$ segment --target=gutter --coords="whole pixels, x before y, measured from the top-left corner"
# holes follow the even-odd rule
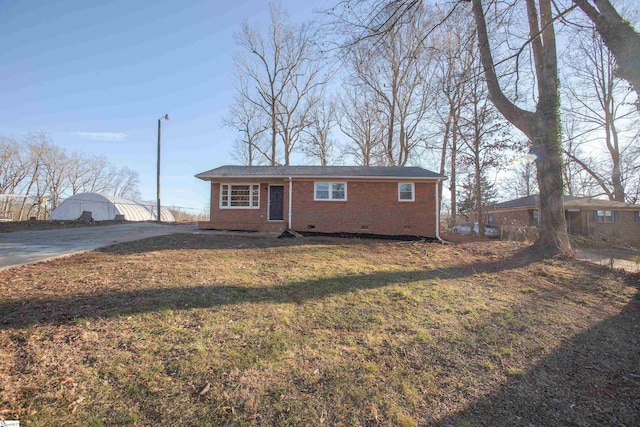
[[[443,239],[441,238],[439,234],[440,230],[440,206],[439,189],[439,185],[442,180],[438,179],[435,186],[435,190],[436,222],[436,237],[440,242],[444,243]]]
[[[441,176],[427,177],[405,176],[377,176],[325,175],[298,175],[296,179],[332,180],[330,179],[357,180],[381,180],[404,181],[435,181],[439,182],[445,179]],[[278,175],[235,175],[213,176],[206,176],[203,174],[197,174],[195,177],[204,181],[223,181],[229,179],[286,179],[288,176]]]
[[[289,185],[289,192],[288,213],[288,229],[292,231],[292,224],[291,226],[292,220],[292,176],[288,177]]]

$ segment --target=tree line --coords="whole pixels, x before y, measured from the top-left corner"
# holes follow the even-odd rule
[[[639,127],[637,63],[640,59],[640,37],[631,24],[637,14],[634,4],[604,0],[526,0],[522,2],[452,1],[437,5],[418,0],[342,0],[310,22],[293,23],[279,6],[271,4],[271,24],[264,30],[245,22],[236,35],[236,96],[224,123],[238,131],[233,153],[242,164],[285,164],[297,163],[379,165],[419,165],[447,174],[451,217],[469,208],[480,211],[490,195],[498,193],[504,198],[540,194],[541,246],[569,251],[561,195],[603,196],[615,201],[636,202],[640,193]],[[487,191],[494,184],[497,191]]]
[[[59,204],[62,199],[70,195],[85,192],[94,192],[127,198],[138,199],[140,195],[138,187],[140,180],[138,172],[126,167],[117,167],[109,163],[105,156],[92,156],[79,152],[71,152],[55,144],[47,133],[40,132],[29,134],[19,140],[12,137],[0,136],[0,219],[23,220],[33,217],[40,219],[47,219],[51,211]]]

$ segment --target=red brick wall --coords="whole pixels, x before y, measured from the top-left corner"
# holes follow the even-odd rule
[[[597,223],[593,221],[594,215],[593,211],[584,211],[588,216],[589,234],[597,240],[616,241],[627,243],[634,246],[640,246],[640,223],[635,221],[635,211],[624,211],[620,210],[618,214],[619,221],[614,223]]]
[[[314,201],[314,181],[293,181],[293,195],[292,230],[304,232],[332,232],[364,233],[386,235],[416,235],[435,238],[435,182],[415,182],[415,202],[398,202],[398,181],[384,181],[370,182],[348,181],[347,188],[347,201]],[[212,183],[210,221],[199,224],[201,228],[262,231],[282,231],[287,228],[288,216],[288,182],[277,182],[284,185],[284,222],[267,222],[268,183],[260,183],[260,209],[219,209],[219,183]]]
[[[398,202],[398,181],[363,182],[351,181],[347,183],[347,201],[314,201],[314,181],[296,181],[293,187],[293,209],[292,228],[297,231],[366,233],[386,235],[415,235],[435,237],[435,183],[415,182],[415,202]]]
[[[208,222],[199,222],[199,228],[208,229],[231,230],[261,231],[266,232],[280,232],[287,229],[288,197],[288,183],[280,181],[270,183],[276,185],[284,185],[284,221],[268,221],[268,210],[269,182],[264,182],[260,183],[260,200],[258,209],[220,209],[220,183],[211,183],[211,195],[210,218]],[[258,183],[256,182],[242,181],[237,183]],[[224,181],[232,184],[233,181]]]

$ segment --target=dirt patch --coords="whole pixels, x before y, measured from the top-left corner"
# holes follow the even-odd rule
[[[640,306],[637,278],[566,258],[545,259],[518,243],[490,241],[454,245],[322,237],[291,239],[241,236],[175,234],[122,244],[56,261],[0,270],[0,416],[30,424],[109,425],[121,424],[250,425],[635,425],[640,423]]]
[[[461,234],[450,232],[441,233],[441,238],[446,241],[456,243],[479,242],[486,241],[490,241],[488,242],[499,240],[496,238],[491,238],[487,237],[481,238],[478,236],[473,236],[465,234]]]

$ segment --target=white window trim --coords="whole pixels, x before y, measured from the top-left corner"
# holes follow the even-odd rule
[[[596,215],[598,219],[597,218],[597,223],[603,224],[607,224],[614,223],[615,221],[615,214],[613,210],[607,209],[605,210],[597,210],[597,214]],[[611,215],[609,216],[605,214],[610,211]],[[603,212],[603,216],[599,215],[600,212]],[[612,219],[609,221],[606,219],[610,217]],[[602,221],[599,219],[602,218]]]
[[[314,181],[314,201],[347,201],[348,197],[347,192],[348,186],[346,181]],[[329,185],[329,198],[326,199],[322,198],[317,198],[317,189],[316,185],[319,183],[325,183]],[[337,199],[333,198],[332,184],[344,184],[344,199]]]
[[[413,182],[399,182],[398,185],[398,201],[401,202],[415,202],[415,183]],[[407,184],[411,185],[411,199],[401,199],[400,190],[401,185],[405,185]]]
[[[219,209],[260,209],[260,184],[253,182],[255,183],[221,183],[219,189]],[[230,206],[231,202],[230,198],[232,186],[250,186],[250,194],[249,192],[250,200],[250,206]],[[228,202],[228,206],[222,206],[223,197],[223,193],[222,189],[224,185],[229,186],[229,190],[228,194],[229,198]],[[258,186],[258,206],[253,206],[253,186]]]

